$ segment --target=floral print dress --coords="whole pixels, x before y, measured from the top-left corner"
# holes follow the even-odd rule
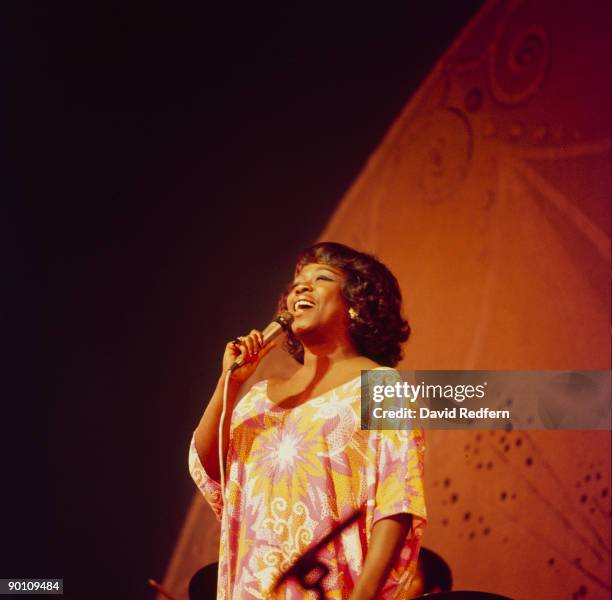
[[[282,408],[268,398],[266,380],[256,383],[236,406],[232,415],[226,470],[225,502],[219,484],[208,476],[200,461],[192,438],[189,456],[190,474],[222,524],[217,600],[246,600],[270,598],[289,600],[316,598],[315,592],[305,592],[295,580],[290,580],[272,594],[274,583],[305,551],[358,509],[363,510],[362,517],[317,554],[330,570],[322,585],[328,599],[347,600],[359,577],[367,551],[373,525],[380,519],[400,513],[413,514],[413,525],[380,595],[383,600],[402,599],[414,572],[422,533],[426,520],[423,487],[423,439],[421,431],[367,431],[360,428],[361,379],[357,377],[293,408]],[[396,371],[388,368],[390,376],[398,377]]]

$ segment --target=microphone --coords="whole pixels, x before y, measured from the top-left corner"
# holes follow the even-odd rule
[[[267,345],[279,336],[283,331],[288,330],[294,318],[290,312],[286,311],[279,315],[262,331],[263,342],[263,346]],[[240,355],[231,366],[228,371],[231,373],[240,367],[244,364],[244,358]]]

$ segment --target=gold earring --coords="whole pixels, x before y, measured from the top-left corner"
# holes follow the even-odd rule
[[[348,310],[349,315],[352,320],[355,320],[358,316],[358,312],[352,307],[351,306]]]

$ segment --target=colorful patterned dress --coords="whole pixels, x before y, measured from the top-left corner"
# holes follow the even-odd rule
[[[189,457],[190,474],[221,522],[218,599],[228,600],[226,578],[230,576],[231,600],[275,598],[292,600],[316,598],[314,592],[305,592],[295,580],[285,584],[273,596],[270,591],[280,574],[289,568],[301,554],[360,507],[364,512],[360,520],[346,529],[318,555],[331,571],[323,583],[327,597],[335,600],[348,599],[361,571],[374,523],[383,518],[400,513],[413,514],[413,527],[380,595],[380,599],[402,599],[414,572],[422,532],[426,519],[423,489],[423,437],[419,431],[369,431],[360,429],[360,376],[292,408],[281,408],[267,397],[267,380],[256,383],[233,410],[227,461],[226,504],[222,498],[219,483],[208,476],[201,464],[192,438]],[[390,375],[398,376],[394,370],[389,369]]]

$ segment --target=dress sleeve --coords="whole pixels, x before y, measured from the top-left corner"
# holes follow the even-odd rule
[[[399,431],[391,431],[383,430],[370,432],[376,453],[376,463],[374,501],[372,525],[384,518],[399,514],[412,514],[411,527],[402,545],[396,560],[381,591],[381,597],[385,600],[397,600],[405,598],[405,593],[416,571],[418,554],[426,519],[423,478],[423,435],[419,430]]]
[[[401,513],[408,513],[419,519],[426,520],[423,474],[424,450],[423,435],[421,431],[412,429],[407,431],[374,431],[369,434],[374,437],[373,443],[376,455],[376,471],[375,478],[376,484],[373,522],[389,516]]]
[[[424,527],[427,519],[424,494],[424,437],[421,429],[384,429],[391,424],[383,419],[373,424],[379,428],[368,430],[371,469],[370,478],[373,488],[369,498],[373,505],[372,516],[372,527],[379,520],[399,514],[412,514],[412,525],[395,563],[381,592],[381,597],[386,600],[404,598],[402,590],[406,590],[416,570],[417,559]],[[384,384],[392,384],[399,379],[399,374],[392,369],[382,374]]]
[[[423,476],[424,458],[424,437],[421,429],[403,428],[403,423],[399,425],[397,421],[381,419],[371,421],[372,426],[369,432],[369,443],[374,471],[372,478],[375,485],[373,522],[395,514],[407,513],[422,519],[426,519]],[[385,369],[373,372],[377,384],[393,386],[402,379],[395,369]],[[411,421],[407,421],[408,427]]]
[[[195,444],[195,432],[191,439],[188,462],[190,474],[199,490],[211,507],[217,518],[220,522],[222,516],[223,508],[223,501],[220,483],[212,479],[206,472],[199,458]]]

